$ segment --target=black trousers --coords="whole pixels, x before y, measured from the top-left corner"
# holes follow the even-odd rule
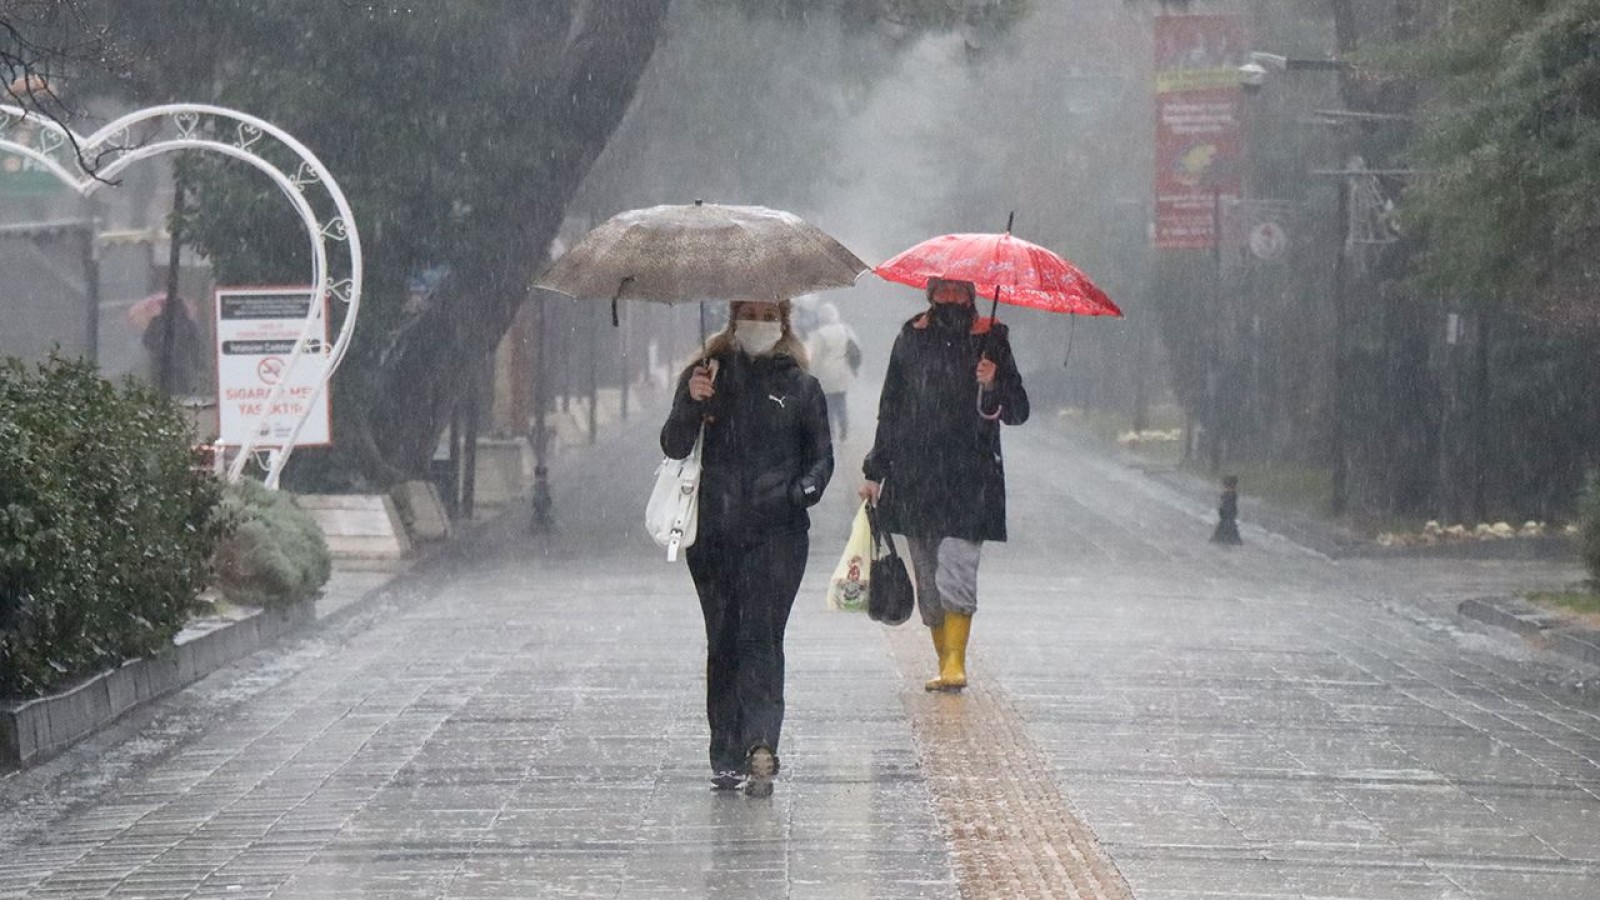
[[[779,534],[753,545],[736,544],[705,535],[687,551],[687,561],[701,604],[707,636],[707,714],[711,737],[709,753],[712,770],[742,770],[748,750],[760,744],[777,752],[784,710],[784,631],[805,567],[809,546],[807,533]]]

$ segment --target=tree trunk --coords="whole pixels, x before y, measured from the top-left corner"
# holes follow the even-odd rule
[[[1339,221],[1337,254],[1330,289],[1334,313],[1333,338],[1331,344],[1332,364],[1332,385],[1329,406],[1331,420],[1328,449],[1331,467],[1329,511],[1335,515],[1343,515],[1347,510],[1349,495],[1348,449],[1346,445],[1347,383],[1347,348],[1349,272],[1350,267],[1346,250],[1348,231],[1349,183],[1341,179],[1338,188],[1336,215]]]
[[[1477,328],[1475,345],[1473,401],[1473,455],[1472,513],[1475,523],[1483,523],[1489,520],[1487,482],[1491,464],[1496,458],[1490,447],[1490,429],[1491,383],[1490,372],[1492,345],[1492,315],[1489,310],[1480,308],[1475,317]]]
[[[552,103],[538,137],[548,144],[550,164],[534,179],[522,177],[504,187],[504,221],[514,222],[517,241],[502,252],[485,252],[476,271],[458,272],[446,302],[434,305],[388,358],[379,373],[378,398],[365,414],[385,465],[368,473],[381,480],[388,469],[419,477],[426,471],[441,431],[462,396],[470,373],[497,345],[529,291],[529,284],[545,262],[548,246],[559,230],[567,204],[625,113],[658,40],[669,0],[588,0],[579,4],[554,71],[558,73],[544,94]],[[526,77],[536,77],[549,61],[532,57],[517,62]]]

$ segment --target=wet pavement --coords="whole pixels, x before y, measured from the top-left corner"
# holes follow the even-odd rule
[[[778,790],[769,801],[710,793],[706,781],[701,625],[686,569],[663,562],[638,523],[654,466],[654,422],[637,421],[555,471],[560,534],[533,539],[520,516],[491,527],[460,552],[423,566],[333,625],[282,643],[135,714],[53,762],[0,780],[0,897],[750,897],[1525,898],[1600,898],[1600,706],[1573,662],[1462,624],[1451,612],[1462,598],[1573,579],[1573,570],[1535,562],[1332,559],[1244,522],[1245,547],[1210,546],[1210,506],[1110,458],[1044,417],[1007,435],[1013,541],[986,549],[969,670],[975,687],[960,698],[922,693],[932,654],[919,626],[890,629],[822,607],[823,585],[842,544],[861,446],[843,448],[840,478],[818,512],[811,568],[790,626],[788,712]]]

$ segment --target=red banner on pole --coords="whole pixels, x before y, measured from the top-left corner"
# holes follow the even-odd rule
[[[1244,55],[1243,27],[1238,15],[1162,15],[1155,20],[1156,121],[1155,226],[1154,246],[1158,249],[1202,249],[1215,247],[1221,238],[1217,227],[1222,207],[1237,201],[1242,191],[1242,145],[1238,114],[1239,92],[1238,69]]]

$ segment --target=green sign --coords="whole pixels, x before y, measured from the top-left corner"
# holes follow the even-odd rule
[[[36,160],[15,153],[0,151],[0,195],[13,197],[24,196],[45,196],[60,192],[66,188],[56,175]]]
[[[35,159],[15,151],[0,149],[0,196],[19,197],[50,196],[58,193],[67,188],[48,167]],[[9,146],[43,150],[48,146],[42,139],[53,135],[42,135],[37,125],[31,122],[21,122],[3,136]]]

